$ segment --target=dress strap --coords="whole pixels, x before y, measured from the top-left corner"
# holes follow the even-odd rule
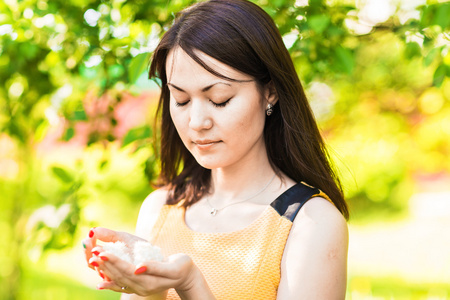
[[[293,221],[301,208],[305,203],[315,195],[320,196],[320,190],[316,188],[310,186],[302,182],[296,184],[287,190],[275,199],[270,205],[282,216],[293,222]]]

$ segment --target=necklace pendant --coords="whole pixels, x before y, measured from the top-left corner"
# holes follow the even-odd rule
[[[218,210],[214,208],[212,208],[210,212],[211,215],[214,216],[216,215]]]

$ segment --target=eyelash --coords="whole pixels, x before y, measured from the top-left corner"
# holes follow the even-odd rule
[[[216,107],[225,107],[229,102],[232,98],[229,98],[229,99],[221,103],[216,103],[214,102],[210,99],[209,101]]]
[[[210,98],[209,101],[216,107],[225,107],[229,102],[232,98],[229,98],[229,99],[221,103],[217,103],[213,102]],[[189,101],[187,101],[182,103],[176,102],[175,101],[175,105],[178,107],[181,107],[186,105]]]

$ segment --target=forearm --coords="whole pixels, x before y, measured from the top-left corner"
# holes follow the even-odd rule
[[[216,299],[209,287],[207,282],[200,270],[196,267],[192,274],[192,278],[187,286],[182,289],[175,289],[182,300],[214,300]]]
[[[135,294],[122,294],[120,300],[165,300],[167,296],[167,291],[165,291],[160,293],[148,296],[139,296]]]

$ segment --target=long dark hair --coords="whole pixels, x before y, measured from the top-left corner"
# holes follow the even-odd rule
[[[266,118],[264,133],[265,142],[270,163],[295,181],[303,181],[320,189],[327,194],[343,215],[348,218],[348,209],[344,199],[340,182],[329,161],[329,156],[290,56],[275,24],[269,15],[256,5],[246,0],[211,0],[198,3],[180,12],[171,28],[166,32],[153,54],[149,77],[156,77],[160,79],[162,89],[158,109],[161,120],[160,156],[161,168],[159,183],[169,187],[168,204],[174,204],[184,200],[183,205],[188,206],[200,199],[210,187],[210,170],[200,166],[183,144],[171,119],[169,108],[169,93],[165,67],[169,51],[179,46],[198,63],[210,72],[220,77],[232,80],[214,71],[195,54],[195,50],[202,52],[235,69],[253,77],[260,87],[272,82],[278,95],[278,101],[274,107],[272,115]]]

